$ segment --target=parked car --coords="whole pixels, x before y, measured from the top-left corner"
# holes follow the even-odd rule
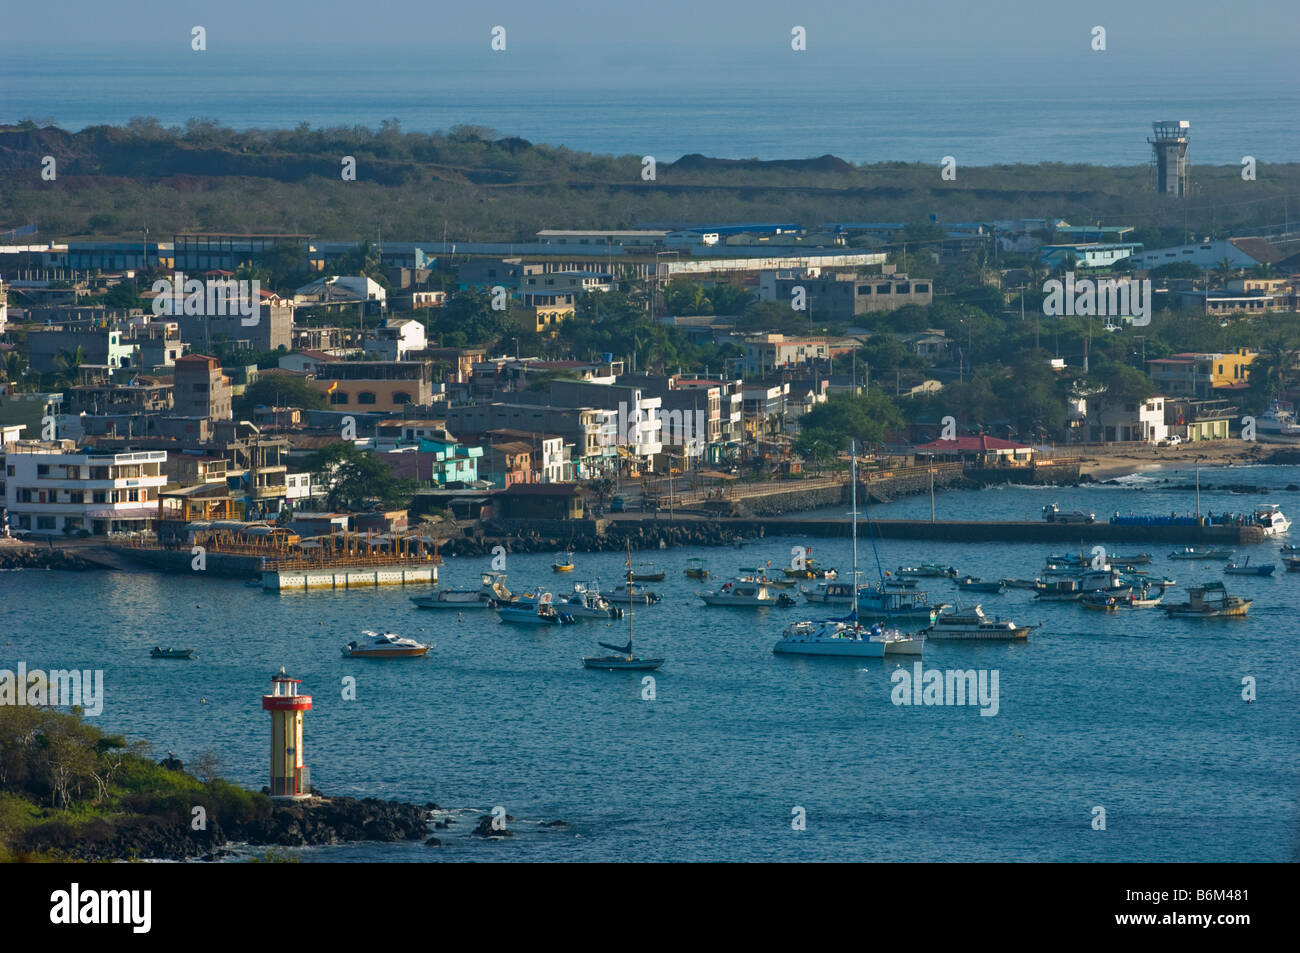
[[[1047,522],[1070,523],[1090,523],[1095,522],[1095,514],[1091,512],[1073,511],[1069,512],[1061,511],[1057,503],[1053,503],[1043,507],[1043,517]]]

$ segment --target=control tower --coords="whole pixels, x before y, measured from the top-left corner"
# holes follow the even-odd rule
[[[1186,196],[1188,189],[1187,151],[1190,133],[1190,123],[1186,120],[1174,121],[1158,121],[1153,123],[1153,136],[1148,139],[1153,151],[1153,163],[1157,193],[1179,197]]]

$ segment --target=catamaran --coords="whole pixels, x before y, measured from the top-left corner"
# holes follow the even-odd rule
[[[851,596],[860,589],[857,553],[856,443],[851,446],[853,573],[849,591],[852,608],[849,616],[841,619],[805,620],[788,625],[773,649],[774,654],[782,654],[877,658],[890,654],[906,654],[919,655],[923,653],[924,636],[906,634],[894,629],[886,630],[878,623],[868,630],[859,619],[859,602]],[[905,594],[882,591],[883,596],[901,596]],[[885,580],[881,572],[881,586]]]

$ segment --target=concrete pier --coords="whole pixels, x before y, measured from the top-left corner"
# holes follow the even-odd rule
[[[379,586],[416,584],[437,584],[437,567],[431,566],[413,568],[398,566],[359,569],[355,568],[338,569],[287,570],[267,571],[262,573],[262,585],[265,590],[279,592],[333,589],[372,588]]]

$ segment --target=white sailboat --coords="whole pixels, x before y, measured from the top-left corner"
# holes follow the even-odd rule
[[[812,655],[869,658],[879,658],[889,654],[919,655],[923,652],[924,637],[907,635],[894,629],[886,630],[879,623],[868,629],[860,622],[857,601],[850,598],[851,610],[849,616],[843,619],[805,620],[793,623],[787,627],[773,649],[774,654]],[[857,552],[856,443],[851,448],[853,571],[850,594],[858,591],[859,579]]]

